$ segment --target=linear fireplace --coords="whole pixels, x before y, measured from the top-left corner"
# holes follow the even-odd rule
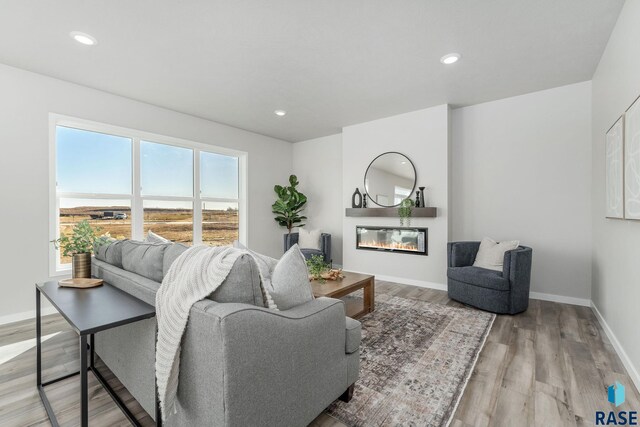
[[[428,255],[428,228],[394,227],[386,227],[356,226],[356,249],[381,251],[405,253],[421,255]]]

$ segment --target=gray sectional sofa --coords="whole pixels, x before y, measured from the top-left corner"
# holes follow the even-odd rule
[[[242,256],[236,263],[225,282],[206,299],[195,304],[192,308],[182,344],[177,410],[166,419],[165,424],[172,426],[306,426],[338,397],[346,396],[358,377],[359,363],[360,323],[345,316],[344,303],[337,299],[319,298],[285,311],[273,311],[264,307],[257,266],[250,256]],[[92,263],[92,275],[150,304],[155,304],[155,294],[171,264],[187,247],[179,244],[158,244],[130,241],[122,241],[98,247]],[[150,415],[154,417],[155,318],[96,334],[96,352]]]

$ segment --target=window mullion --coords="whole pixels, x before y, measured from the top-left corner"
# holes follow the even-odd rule
[[[136,240],[143,240],[144,236],[144,217],[143,204],[141,196],[141,161],[140,148],[141,150],[140,138],[134,137],[133,140],[133,154],[132,193],[133,193],[132,204],[132,219],[131,223],[132,227],[132,238]]]
[[[193,213],[193,244],[202,244],[203,228],[203,219],[201,198],[200,167],[200,149],[193,149],[194,156],[193,185],[194,194]]]

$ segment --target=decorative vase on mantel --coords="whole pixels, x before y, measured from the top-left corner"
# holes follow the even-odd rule
[[[72,255],[72,278],[91,278],[91,253],[80,253]]]
[[[423,187],[419,187],[420,193],[420,207],[426,207],[425,190],[426,187],[422,186]]]
[[[362,202],[363,200],[362,195],[359,190],[359,188],[356,188],[356,189],[352,196],[352,208],[362,208]]]

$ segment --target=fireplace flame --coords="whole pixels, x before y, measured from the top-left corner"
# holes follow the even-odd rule
[[[358,247],[361,248],[388,249],[393,250],[416,251],[417,253],[418,249],[416,245],[417,244],[409,243],[391,242],[389,243],[372,240],[368,240],[364,241],[360,241]]]

